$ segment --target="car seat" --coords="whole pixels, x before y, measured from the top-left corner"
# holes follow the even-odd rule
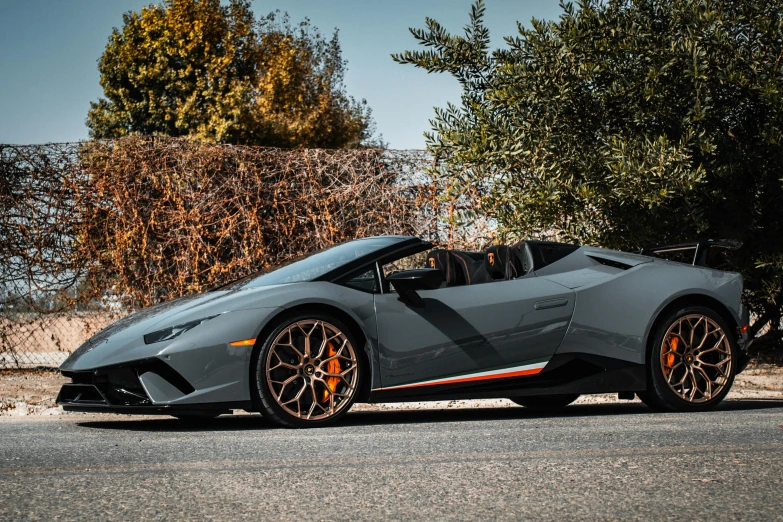
[[[491,281],[484,267],[484,257],[482,253],[451,250],[449,251],[452,256],[457,272],[461,272],[460,276],[464,278],[465,284],[470,285],[479,284]]]
[[[443,272],[445,285],[447,287],[475,284],[489,280],[483,268],[483,262],[474,258],[477,254],[468,252],[440,249],[435,249],[427,254],[427,267],[439,269]]]

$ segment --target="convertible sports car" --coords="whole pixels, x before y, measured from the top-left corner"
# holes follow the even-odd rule
[[[431,244],[415,237],[383,236],[350,241],[204,293],[173,300],[126,317],[93,336],[64,362],[60,371],[73,381],[64,385],[56,401],[67,411],[167,414],[177,417],[213,417],[237,408],[258,412],[288,427],[322,426],[338,420],[354,403],[487,398],[506,398],[533,409],[555,409],[569,404],[581,394],[616,392],[628,400],[637,395],[652,408],[685,411],[707,410],[720,403],[747,362],[748,313],[740,300],[744,283],[740,274],[703,267],[718,249],[739,247],[732,241],[710,241],[646,249],[637,254],[560,243],[525,241],[512,246],[494,246],[481,253],[433,249]],[[663,260],[656,253],[693,250],[693,264]]]

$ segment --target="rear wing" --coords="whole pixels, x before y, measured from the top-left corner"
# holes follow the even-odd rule
[[[735,250],[741,248],[742,242],[738,240],[721,239],[717,240],[709,239],[703,239],[695,242],[642,248],[640,254],[645,255],[681,251],[694,250],[694,254],[692,264],[695,266],[708,266],[708,254],[711,248],[717,248]]]

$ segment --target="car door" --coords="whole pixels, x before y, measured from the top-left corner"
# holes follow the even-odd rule
[[[538,372],[555,352],[564,336],[574,308],[574,292],[564,286],[532,275],[518,279],[419,291],[424,304],[420,307],[411,306],[401,301],[393,291],[375,295],[375,301],[381,384],[383,390],[439,385],[531,375]]]

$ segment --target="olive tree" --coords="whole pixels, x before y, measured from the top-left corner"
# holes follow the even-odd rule
[[[426,19],[426,28],[410,30],[423,49],[393,55],[397,62],[453,75],[463,87],[460,103],[436,110],[427,146],[440,160],[439,174],[448,178],[455,196],[476,193],[480,211],[497,221],[501,236],[546,236],[629,250],[655,244],[694,240],[698,237],[737,238],[745,243],[730,263],[745,276],[748,300],[757,318],[751,333],[771,325],[766,341],[779,339],[783,285],[783,4],[778,0],[586,0],[575,5],[561,3],[562,15],[555,21],[532,20],[528,28],[518,23],[518,33],[505,38],[505,47],[491,51],[489,33],[483,22],[485,6],[480,0],[473,5],[464,34],[452,35],[433,19]]]

